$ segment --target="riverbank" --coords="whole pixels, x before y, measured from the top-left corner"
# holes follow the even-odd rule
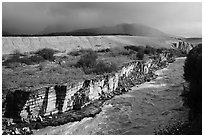
[[[182,77],[183,71],[184,58],[179,58],[174,63],[170,63],[168,67],[161,70],[156,71],[156,74],[159,74],[157,78],[148,82],[132,87],[130,91],[121,95],[113,97],[112,99],[106,101],[101,109],[102,111],[93,118],[86,118],[78,122],[74,122],[55,127],[48,127],[34,131],[34,134],[42,135],[43,134],[49,134],[53,135],[62,134],[71,134],[69,135],[78,134],[88,135],[93,134],[136,134],[154,134],[157,129],[165,127],[170,123],[177,121],[185,122],[187,120],[188,110],[183,105],[182,98],[180,95],[183,89],[183,83],[185,82]]]

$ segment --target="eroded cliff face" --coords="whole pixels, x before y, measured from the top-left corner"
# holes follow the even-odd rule
[[[127,64],[122,67],[118,72],[97,77],[94,79],[88,79],[73,85],[69,85],[69,82],[62,85],[46,85],[37,89],[23,90],[15,90],[10,92],[7,96],[5,103],[3,107],[5,108],[4,116],[14,118],[22,118],[26,119],[30,117],[52,115],[50,114],[61,113],[70,110],[78,110],[82,108],[92,102],[96,100],[102,100],[110,98],[122,92],[126,92],[130,87],[136,84],[140,84],[145,81],[147,81],[151,76],[155,70],[162,66],[165,66],[170,58],[169,53],[162,53],[159,57],[150,59],[145,62],[139,61],[135,61]]]
[[[188,54],[190,50],[194,47],[195,47],[195,44],[190,43],[180,40],[176,41],[178,42],[173,42],[173,47],[177,48],[184,52],[186,54]]]

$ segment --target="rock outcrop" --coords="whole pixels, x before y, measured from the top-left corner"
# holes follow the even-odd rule
[[[189,43],[181,40],[177,40],[179,41],[172,43],[174,48],[180,49],[182,51],[186,54],[188,54],[190,50],[194,47],[195,47],[195,44]]]

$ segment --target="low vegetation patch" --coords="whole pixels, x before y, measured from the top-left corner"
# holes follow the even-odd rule
[[[39,55],[40,56],[46,60],[53,61],[54,61],[55,57],[54,59],[54,54],[58,52],[57,51],[49,48],[46,48],[38,50],[35,54]]]
[[[101,75],[101,74],[114,72],[125,63],[130,62],[134,60],[145,60],[145,58],[154,54],[156,56],[160,53],[168,49],[155,49],[149,46],[143,47],[145,46],[126,46],[122,47],[107,49],[102,49],[98,51],[94,51],[90,49],[83,49],[72,52],[68,54],[63,54],[63,56],[55,56],[53,55],[59,51],[55,51],[57,50],[47,48],[38,50],[38,51],[30,53],[20,53],[17,49],[13,54],[5,56],[2,62],[3,66],[3,72],[2,70],[3,78],[3,85],[4,89],[10,88],[30,86],[34,86],[44,84],[56,83],[60,82],[61,83],[65,82],[70,81],[70,83],[75,82],[81,79],[93,77],[96,75]]]
[[[91,50],[87,51],[86,50],[85,54],[81,55],[81,56],[78,62],[77,63],[78,68],[79,67],[85,68],[89,67],[87,68],[94,67],[96,64],[96,60],[98,57],[97,53],[95,51]]]
[[[110,52],[110,49],[106,48],[107,49],[103,49],[96,51],[99,53],[105,53]]]
[[[137,52],[136,56],[138,60],[143,60],[144,56],[144,52],[145,51],[141,50]]]
[[[127,50],[132,50],[138,52],[140,50],[144,50],[144,47],[142,46],[138,46],[131,45],[123,47]]]
[[[50,61],[54,61],[55,59],[54,54],[58,51],[56,51],[52,49],[44,48],[45,49],[41,49],[34,53],[35,54],[27,55],[23,54],[16,50],[8,59],[3,62],[3,65],[8,67],[11,68],[15,68],[15,67],[20,65],[23,64],[30,65],[35,64],[39,64],[39,63],[44,61],[46,60]]]
[[[93,73],[97,74],[110,73],[113,71],[116,71],[117,69],[116,65],[112,63],[107,63],[101,60],[97,60],[98,58],[97,52],[96,52],[92,50],[89,50],[84,53],[86,54],[81,55],[80,59],[79,60],[76,65],[77,67],[81,67],[86,74],[90,74]]]
[[[91,73],[94,73],[99,75],[105,73],[110,73],[117,70],[117,66],[113,63],[107,63],[103,61],[98,61],[94,68],[91,70]]]
[[[91,53],[95,53],[96,52],[91,49],[79,49],[81,50],[76,50],[69,53],[69,55],[74,56],[78,56],[90,53],[91,51]]]
[[[147,45],[145,49],[144,48],[144,53],[149,55],[153,55],[156,54],[157,49],[156,49],[152,47]]]

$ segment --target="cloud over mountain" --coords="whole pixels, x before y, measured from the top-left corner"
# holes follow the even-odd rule
[[[141,24],[155,28],[167,33],[174,35],[189,36],[197,36],[201,35],[202,23],[202,3],[196,2],[188,2],[163,3],[159,2],[155,3],[145,2],[146,3],[139,2],[129,3],[131,2],[103,3],[98,2],[96,3],[89,2],[83,3],[76,3],[72,2],[62,3],[63,2],[55,3],[30,3],[22,2],[16,3],[8,2],[10,3],[3,2],[2,13],[2,24],[3,30],[13,33],[18,33],[35,34],[41,32],[46,28],[49,33],[49,26],[59,26],[55,29],[70,31],[78,29],[82,29],[95,27],[106,26],[112,26],[123,23],[136,23]],[[193,25],[195,29],[191,30]]]

